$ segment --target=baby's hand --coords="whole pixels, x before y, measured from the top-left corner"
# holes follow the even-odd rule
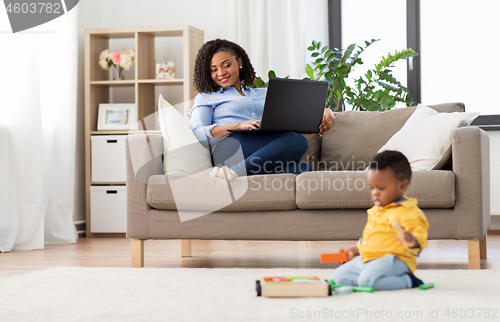
[[[398,221],[394,221],[392,224],[398,235],[398,241],[400,241],[405,247],[409,248],[413,248],[418,247],[418,242],[411,232],[404,230],[400,225]]]
[[[338,250],[341,252],[345,252],[347,255],[347,261],[348,261],[352,260],[355,256],[359,255],[359,253],[356,246],[351,248],[343,249]]]
[[[418,246],[418,242],[411,232],[407,231],[404,231],[404,240],[401,240],[401,237],[398,237],[398,240],[403,243],[409,248],[414,248]]]

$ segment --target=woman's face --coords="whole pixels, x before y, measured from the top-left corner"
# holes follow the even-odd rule
[[[239,70],[242,65],[242,59],[236,60],[235,56],[230,52],[224,51],[215,53],[212,57],[210,69],[211,71],[211,78],[217,85],[225,88],[230,87],[235,87],[236,89],[240,89],[240,83]]]

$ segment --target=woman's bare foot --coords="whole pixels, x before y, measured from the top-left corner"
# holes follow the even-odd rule
[[[209,177],[212,178],[217,178],[218,176],[218,172],[219,174],[220,167],[213,167],[210,173],[209,172]]]
[[[223,166],[223,167],[219,169],[218,176],[220,178],[225,179],[230,182],[237,178],[238,176],[235,171],[232,170],[226,166]]]

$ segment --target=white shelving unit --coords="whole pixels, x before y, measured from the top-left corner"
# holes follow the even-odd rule
[[[142,121],[155,112],[157,98],[154,91],[165,86],[175,88],[174,91],[182,91],[181,98],[186,102],[193,99],[197,93],[194,89],[192,76],[194,71],[195,58],[204,41],[204,31],[188,25],[171,26],[141,27],[86,29],[85,34],[85,137],[86,159],[86,236],[124,236],[126,219],[125,201],[119,198],[125,191],[124,155],[123,140],[129,131],[117,130],[97,131],[97,124],[99,103],[111,103],[112,91],[125,91],[128,97],[134,97],[129,103],[135,103],[137,120]],[[110,43],[118,39],[123,39],[133,44],[136,51],[135,67],[133,79],[116,81],[110,79],[110,73],[99,66],[98,61],[99,54],[106,49],[115,51],[123,48],[110,48]],[[182,37],[182,44],[171,50],[182,54],[182,60],[177,62],[176,74],[180,74],[183,78],[167,79],[156,79],[155,63],[165,57],[155,57],[155,44],[171,37]],[[91,199],[91,188],[94,195]],[[110,138],[104,138],[107,134]],[[117,206],[111,206],[114,202]]]

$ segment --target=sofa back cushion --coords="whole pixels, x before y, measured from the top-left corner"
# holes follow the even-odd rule
[[[384,112],[354,111],[350,111],[335,113],[335,122],[331,129],[322,137],[321,152],[321,159],[317,168],[321,170],[334,171],[361,171],[365,169],[381,147],[398,131],[399,131],[414,111],[416,107],[409,107],[407,108],[399,108]],[[465,108],[463,103],[445,103],[447,104],[428,105],[439,112],[449,113],[454,112],[464,112]]]
[[[319,169],[315,167],[319,164],[319,162],[321,155],[321,137],[319,133],[313,133],[309,134],[302,134],[307,140],[308,144],[308,148],[302,157],[300,161],[308,163],[315,171]]]

